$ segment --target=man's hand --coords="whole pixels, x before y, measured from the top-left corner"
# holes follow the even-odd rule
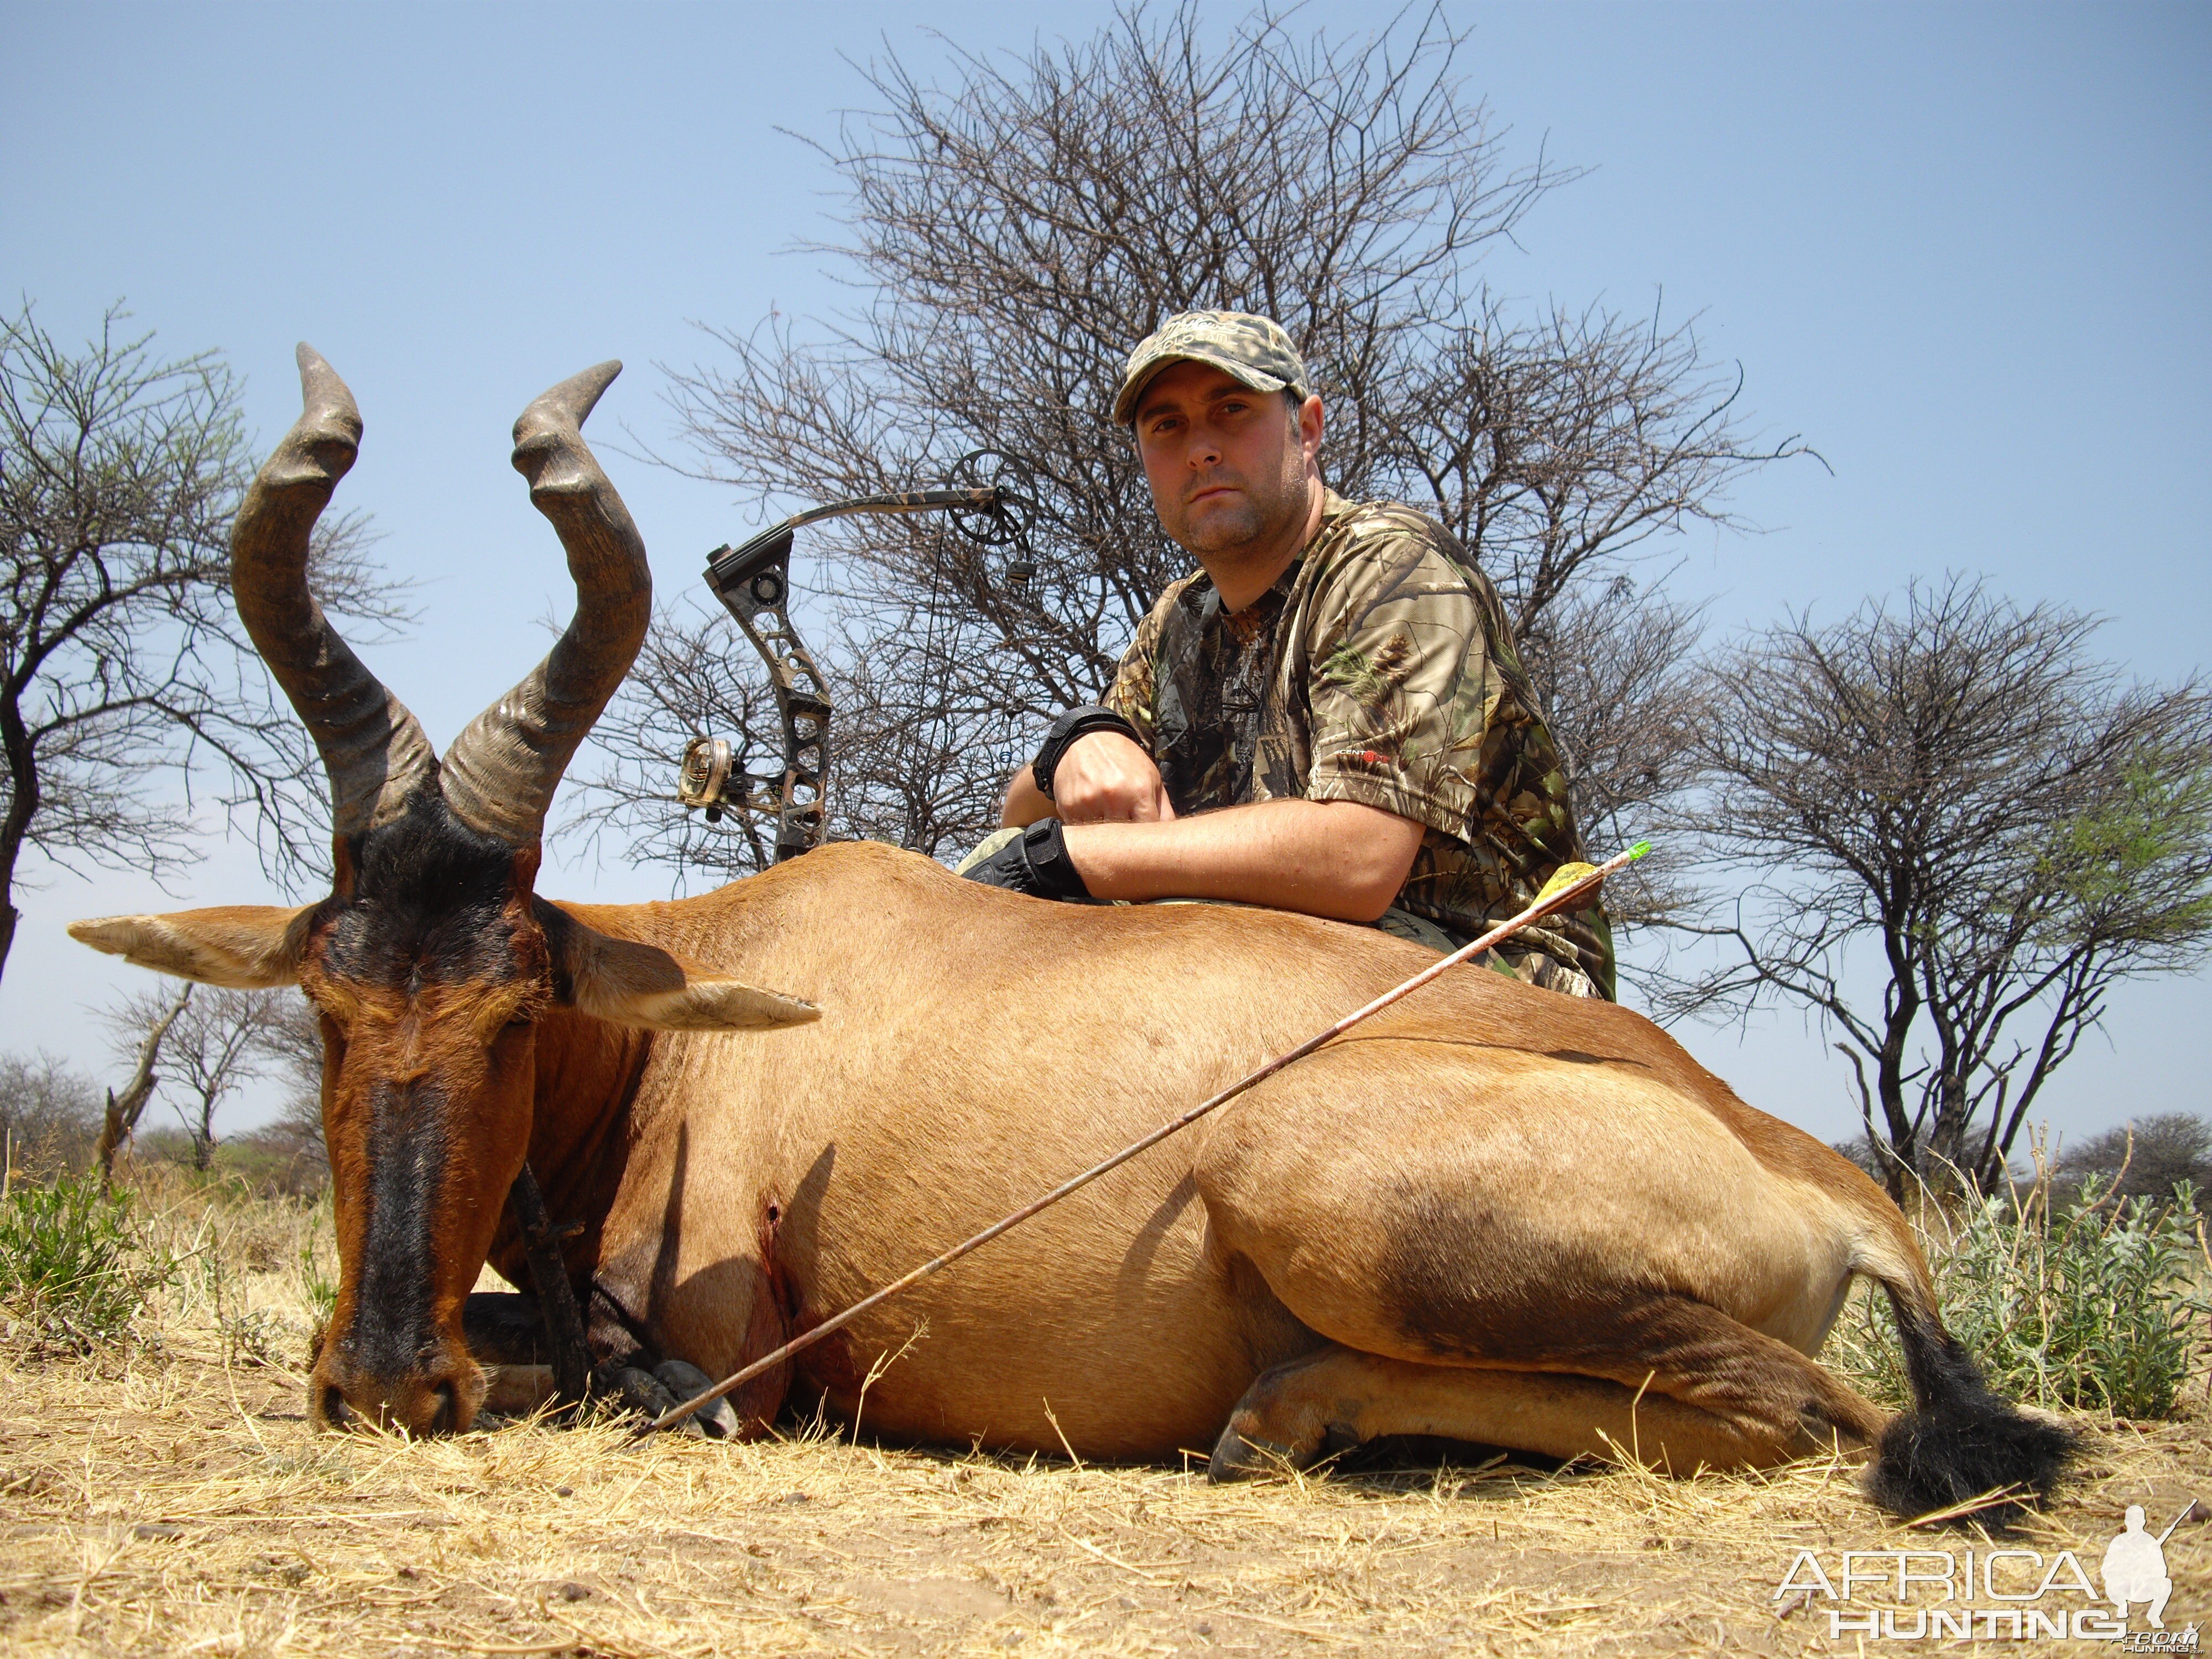
[[[1056,814],[1064,823],[1152,822],[1173,819],[1176,815],[1157,766],[1144,749],[1117,732],[1103,731],[1086,734],[1072,745],[1062,757],[1053,777]]]
[[[1425,832],[1421,823],[1360,803],[1278,799],[1176,818],[1150,756],[1117,732],[1100,732],[1084,736],[1065,751],[1053,775],[1058,803],[1037,791],[1026,765],[1014,775],[1003,805],[1002,822],[1012,828],[1056,818],[1066,827],[1066,855],[1084,890],[1097,899],[1141,901],[1164,897],[1225,899],[1364,923],[1382,915],[1403,885]],[[998,883],[1034,891],[1019,879]],[[1018,846],[1004,855],[1019,860]]]
[[[1023,826],[1052,816],[1067,823],[1164,822],[1176,817],[1157,766],[1143,748],[1116,731],[1097,731],[1079,737],[1063,754],[1053,773],[1054,795],[1048,799],[1036,788],[1028,767],[1018,769],[1011,783],[1002,808],[1002,823]]]

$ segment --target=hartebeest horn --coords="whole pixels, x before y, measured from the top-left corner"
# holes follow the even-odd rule
[[[362,425],[354,398],[335,371],[307,343],[296,348],[302,386],[303,413],[258,472],[233,523],[232,579],[236,607],[258,653],[307,727],[321,754],[331,786],[334,833],[354,836],[398,813],[410,790],[435,767],[434,752],[416,719],[363,665],[331,626],[306,584],[313,526],[356,455]]]
[[[532,503],[551,521],[565,548],[579,598],[575,614],[549,655],[507,695],[485,710],[451,745],[444,760],[442,786],[448,806],[469,826],[519,848],[539,840],[551,798],[574,752],[629,668],[645,636],[651,611],[651,582],[644,544],[629,514],[582,438],[580,425],[623,366],[610,361],[562,381],[535,400],[515,422],[514,465],[530,482]]]

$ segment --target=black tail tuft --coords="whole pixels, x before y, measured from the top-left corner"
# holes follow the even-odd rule
[[[1890,1291],[1917,1406],[1894,1419],[1881,1437],[1868,1489],[1876,1502],[1898,1515],[1916,1516],[1958,1505],[1998,1489],[2047,1500],[2078,1445],[2078,1437],[2061,1425],[2028,1416],[1990,1391],[1974,1361],[1930,1314],[1907,1306],[1893,1289]],[[2018,1513],[2020,1503],[2008,1502],[1974,1511],[1972,1519],[2002,1522]]]

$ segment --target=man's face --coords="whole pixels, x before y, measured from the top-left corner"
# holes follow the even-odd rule
[[[1224,371],[1207,364],[1187,361],[1168,367],[1147,385],[1138,404],[1134,425],[1138,445],[1161,523],[1172,540],[1195,555],[1232,555],[1249,546],[1268,546],[1302,526],[1311,505],[1307,479],[1321,432],[1321,404],[1315,398],[1295,411],[1284,394],[1255,392]]]

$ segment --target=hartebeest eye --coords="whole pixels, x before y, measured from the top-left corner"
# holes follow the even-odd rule
[[[544,1006],[544,994],[532,986],[520,985],[495,993],[484,1000],[472,1023],[479,1040],[488,1046],[501,1036],[532,1025]]]

